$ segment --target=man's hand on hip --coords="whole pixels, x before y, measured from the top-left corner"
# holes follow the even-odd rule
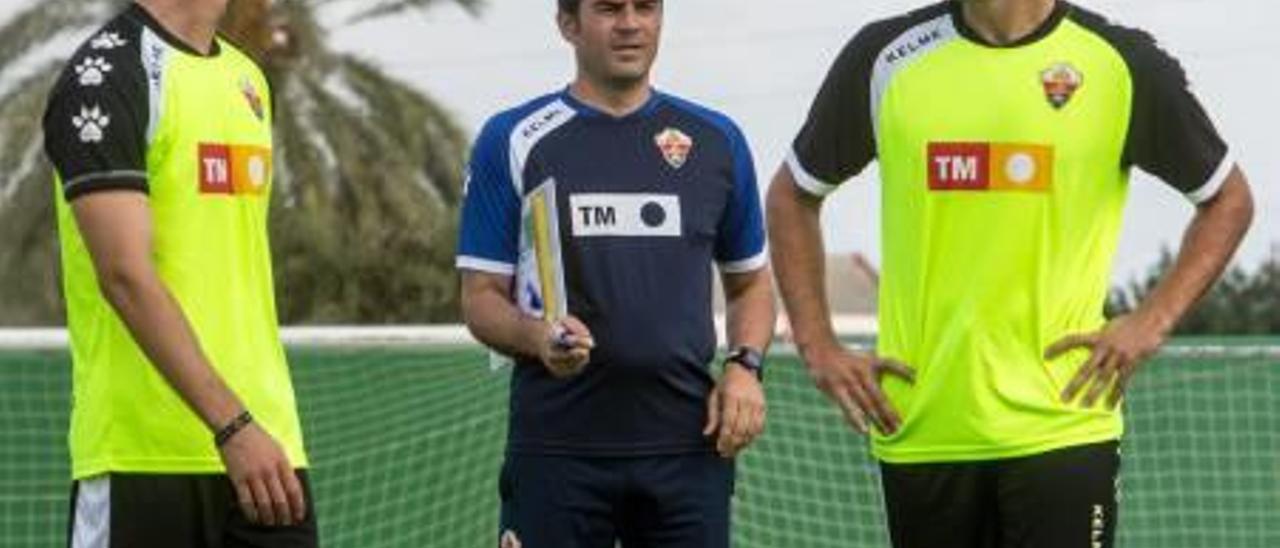
[[[914,383],[915,373],[913,369],[897,361],[878,357],[873,354],[852,352],[837,344],[804,354],[805,363],[817,387],[839,406],[847,422],[864,435],[869,432],[868,419],[884,434],[891,435],[901,427],[901,418],[889,402],[881,387],[882,377],[886,374],[894,375],[909,383]]]
[[[1064,403],[1076,400],[1083,389],[1089,387],[1080,403],[1081,407],[1093,407],[1104,393],[1108,391],[1107,406],[1112,409],[1116,408],[1123,399],[1128,383],[1144,361],[1156,353],[1165,340],[1165,333],[1153,319],[1138,312],[1115,318],[1099,331],[1091,333],[1070,335],[1054,343],[1045,351],[1045,358],[1051,360],[1071,350],[1086,349],[1090,352],[1089,358],[1062,392],[1061,398]]]

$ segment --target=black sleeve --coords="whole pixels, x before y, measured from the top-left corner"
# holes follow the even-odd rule
[[[1190,90],[1185,72],[1177,60],[1158,47],[1154,39],[1144,32],[1129,30],[1127,57],[1133,80],[1133,109],[1125,151],[1125,167],[1136,166],[1159,178],[1197,203],[1210,199],[1217,193],[1232,167],[1228,155],[1228,148],[1200,103]]]
[[[794,141],[788,163],[793,175],[802,188],[816,195],[823,195],[861,171],[875,159],[876,148],[870,100],[872,72],[879,50],[885,46],[884,31],[873,25],[861,30],[844,48],[832,66],[810,109],[807,120]]]
[[[138,48],[127,41],[112,48],[85,46],[71,58],[50,95],[43,121],[45,151],[61,179],[65,198],[71,200],[90,192],[108,189],[129,189],[147,192],[146,156],[148,124],[150,107],[148,85],[137,55]]]

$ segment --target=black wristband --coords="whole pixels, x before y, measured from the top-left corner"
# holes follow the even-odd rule
[[[730,362],[737,363],[754,374],[763,382],[764,364],[764,358],[763,353],[750,347],[742,346],[737,348],[726,357],[725,362],[726,364]]]
[[[245,410],[216,432],[214,439],[216,447],[221,448],[233,437],[245,427],[253,422],[253,418],[249,411]]]

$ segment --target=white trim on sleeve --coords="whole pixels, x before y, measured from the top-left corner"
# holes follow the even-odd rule
[[[720,262],[719,265],[720,270],[725,273],[736,274],[752,272],[760,269],[764,267],[768,264],[768,249],[764,248],[761,252],[754,256],[742,260],[727,262]]]
[[[1211,199],[1217,195],[1231,173],[1236,164],[1234,154],[1229,150],[1223,157],[1219,165],[1207,181],[1199,188],[1186,194],[1188,199],[1197,205],[1201,204]]]
[[[508,263],[471,256],[458,256],[456,260],[456,268],[460,270],[468,270],[510,276],[515,274],[515,265]]]
[[[786,160],[786,164],[792,175],[798,187],[810,194],[817,197],[823,197],[835,191],[838,187],[834,185],[823,182],[808,172],[801,164],[794,150],[788,153]]]

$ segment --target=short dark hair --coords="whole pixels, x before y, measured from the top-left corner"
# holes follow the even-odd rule
[[[576,15],[578,12],[581,4],[581,0],[558,0],[558,8],[561,13]]]

